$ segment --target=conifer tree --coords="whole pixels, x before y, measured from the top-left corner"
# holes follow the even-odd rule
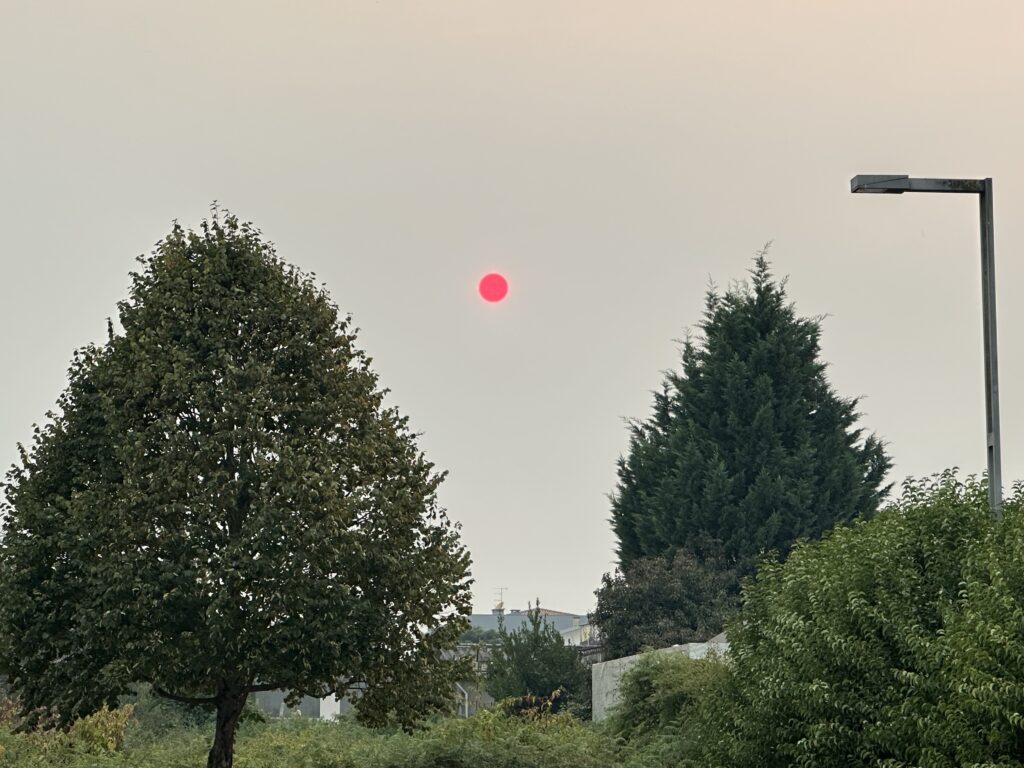
[[[490,661],[485,683],[487,692],[497,700],[513,697],[530,696],[549,696],[561,688],[573,699],[578,701],[582,697],[589,701],[589,675],[574,647],[566,642],[555,626],[548,623],[541,613],[539,601],[528,609],[528,623],[509,632],[501,623],[499,630],[499,639]]]
[[[682,549],[702,558],[710,551],[724,553],[728,565],[743,573],[763,550],[785,554],[799,537],[816,537],[836,524],[873,514],[889,487],[881,485],[890,463],[880,440],[856,427],[857,400],[839,397],[828,382],[819,354],[820,319],[799,317],[785,294],[785,281],[774,281],[764,251],[756,258],[750,282],[733,286],[723,294],[709,290],[699,335],[683,343],[681,372],[670,372],[655,397],[652,418],[632,424],[628,455],[619,461],[618,484],[612,496],[612,520],[622,567],[646,556],[672,557]]]

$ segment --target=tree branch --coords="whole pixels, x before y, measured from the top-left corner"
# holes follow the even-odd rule
[[[153,691],[160,696],[177,702],[196,705],[213,704],[217,703],[215,697],[190,697],[168,692],[156,686],[153,686]]]
[[[280,684],[270,683],[265,683],[267,684],[251,685],[246,687],[246,692],[249,693],[261,692],[277,690],[281,690],[286,687]]]
[[[330,695],[337,693],[337,688],[334,688],[318,694],[316,693],[307,691],[303,689],[296,689],[305,696],[312,698],[321,699],[325,698]]]

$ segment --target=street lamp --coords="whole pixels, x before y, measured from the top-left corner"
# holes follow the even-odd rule
[[[950,193],[970,193],[979,195],[981,230],[981,254],[984,368],[986,391],[987,455],[989,501],[992,514],[998,519],[1002,516],[1001,459],[998,394],[998,374],[996,332],[996,299],[994,265],[994,235],[992,189],[992,179],[945,179],[911,178],[905,175],[859,175],[851,179],[851,193],[901,194],[905,192]]]

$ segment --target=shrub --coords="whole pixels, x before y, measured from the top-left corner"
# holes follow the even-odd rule
[[[636,559],[615,574],[604,574],[600,588],[596,590],[597,604],[591,620],[599,629],[606,658],[613,659],[638,653],[645,647],[661,648],[689,642],[703,641],[721,632],[723,617],[734,614],[738,603],[739,574],[720,555],[699,557],[681,548],[669,559],[657,556]]]
[[[558,688],[548,696],[540,696],[529,694],[523,696],[507,698],[500,703],[499,711],[508,716],[516,716],[534,718],[558,713],[566,708],[569,699],[568,692],[563,688]]]
[[[728,628],[734,676],[730,696],[721,701],[716,724],[701,741],[702,765],[768,768],[801,765],[821,767],[949,765],[933,761],[936,735],[927,718],[947,706],[950,660],[942,635],[955,617],[968,554],[980,546],[991,529],[985,484],[969,478],[964,484],[948,473],[929,481],[907,484],[902,498],[872,520],[836,529],[820,543],[798,545],[784,564],[763,563],[755,579],[745,586],[742,612]],[[1021,505],[1020,495],[1007,501],[1008,514]]]
[[[558,765],[570,765],[574,768],[607,768],[615,764],[617,754],[610,740],[568,715],[561,714],[525,719],[490,711],[466,719],[446,719],[413,734],[397,731],[367,728],[346,720],[331,722],[300,718],[242,725],[239,732],[238,768],[278,768],[294,766],[304,768],[547,768]],[[0,765],[9,768],[193,768],[204,763],[209,736],[197,728],[185,727],[162,733],[159,737],[127,744],[122,752],[90,754],[66,740],[55,740],[53,730],[42,734],[14,734],[0,726]]]
[[[636,743],[655,737],[670,727],[678,727],[689,721],[704,698],[730,674],[728,668],[721,658],[714,656],[703,659],[692,659],[681,653],[651,651],[643,654],[641,658],[623,677],[620,689],[620,702],[612,711],[605,726],[606,731],[615,738]]]
[[[1024,510],[1021,505],[1022,487],[1018,483],[1004,509],[1004,519],[969,558],[956,609],[951,611],[939,647],[942,676],[938,682],[911,678],[922,700],[920,729],[929,746],[921,750],[931,765],[942,768],[975,764],[1024,765]]]
[[[124,744],[126,728],[135,708],[130,704],[112,710],[105,706],[96,712],[74,722],[67,732],[68,741],[89,753],[98,754],[116,752]]]

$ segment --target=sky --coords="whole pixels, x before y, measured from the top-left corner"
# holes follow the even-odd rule
[[[258,226],[284,259],[316,274],[360,329],[359,340],[432,462],[450,473],[439,494],[473,556],[474,607],[488,612],[502,587],[506,605],[586,612],[615,555],[608,500],[628,438],[625,419],[646,417],[665,370],[678,366],[679,340],[699,321],[709,280],[723,286],[743,277],[763,244],[801,314],[824,317],[822,351],[831,383],[843,396],[861,396],[862,425],[888,442],[895,482],[955,466],[974,474],[986,466],[977,202],[965,195],[850,195],[849,178],[862,172],[993,179],[1004,480],[1024,479],[1024,303],[1024,148],[1024,3],[925,0],[649,2],[526,0],[198,2],[0,0],[0,351],[0,463],[7,467],[62,391],[73,349],[103,339],[136,259],[169,232],[173,221],[195,228],[215,201]],[[498,305],[480,301],[475,283],[490,270],[507,275],[510,295]]]

